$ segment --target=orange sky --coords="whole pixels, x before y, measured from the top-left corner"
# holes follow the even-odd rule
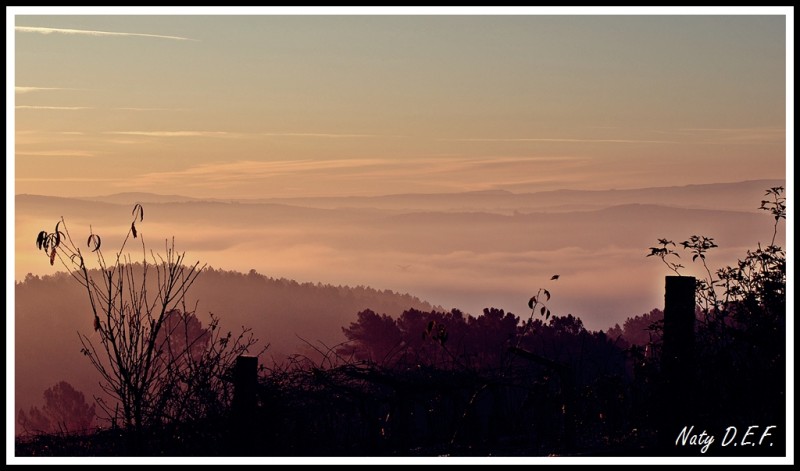
[[[129,191],[237,198],[319,195],[361,195],[501,189],[524,191],[563,188],[626,188],[786,177],[786,24],[784,15],[702,16],[185,16],[60,16],[20,15],[15,17],[15,192],[67,196],[101,195]]]

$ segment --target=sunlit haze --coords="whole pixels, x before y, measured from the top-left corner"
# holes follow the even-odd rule
[[[80,390],[97,388],[76,346],[21,333],[70,331],[91,330],[90,317],[36,319],[30,314],[61,305],[78,313],[81,298],[52,280],[51,291],[31,292],[36,277],[65,270],[36,247],[36,235],[62,220],[80,248],[90,234],[101,235],[109,258],[130,228],[133,205],[142,204],[145,217],[136,223],[140,236],[127,246],[134,262],[173,239],[186,260],[251,275],[246,284],[218,272],[189,297],[202,315],[212,311],[232,328],[248,324],[276,358],[303,347],[300,337],[338,344],[343,338],[342,328],[356,319],[355,302],[397,316],[408,302],[421,309],[459,309],[475,315],[492,306],[528,319],[528,300],[541,288],[548,288],[548,308],[557,316],[578,315],[587,329],[603,330],[664,305],[664,276],[674,274],[656,257],[645,257],[661,237],[679,243],[698,233],[718,243],[706,259],[712,269],[734,263],[759,244],[792,244],[785,223],[758,209],[767,189],[788,186],[789,228],[793,209],[791,171],[793,138],[787,82],[794,75],[786,53],[794,35],[785,13],[709,15],[122,15],[15,15],[13,75],[6,78],[13,116],[14,274],[18,296],[28,303],[15,311],[17,352],[31,371],[52,367],[35,353],[43,343],[57,373],[26,376],[18,371],[16,393],[24,408],[67,369]],[[683,274],[705,276],[707,268],[682,251]],[[328,294],[337,298],[328,314]]]
[[[624,240],[632,231],[609,231],[600,241],[595,226],[586,225],[578,235],[566,224],[537,235],[503,220],[488,222],[464,211],[511,214],[604,208],[600,197],[587,194],[575,201],[533,196],[514,201],[434,203],[424,195],[500,190],[526,195],[555,189],[596,190],[664,187],[752,180],[784,181],[786,174],[786,27],[781,16],[22,16],[16,16],[16,193],[70,197],[93,197],[132,192],[224,200],[241,199],[332,209],[358,206],[392,215],[398,212],[459,211],[463,231],[436,216],[405,229],[421,238],[415,245],[382,218],[338,215],[321,224],[316,214],[282,223],[263,211],[236,217],[253,230],[242,232],[223,218],[208,220],[196,206],[171,221],[162,217],[155,239],[175,236],[181,248],[216,267],[308,280],[408,290],[437,304],[475,309],[514,300],[524,307],[525,293],[550,271],[575,269],[573,301],[588,293],[608,299],[594,328],[659,302],[658,287],[621,298],[604,284],[610,273],[633,274],[619,254],[630,250],[630,262],[659,273],[657,264],[639,257],[657,237],[684,238],[690,235],[669,229],[670,221],[639,226],[640,239]],[[17,208],[17,278],[51,269],[31,248],[30,236],[63,215],[79,229],[104,225],[96,211],[79,219],[67,201],[34,215]],[[726,209],[700,191],[685,207],[755,211],[762,188],[756,188]],[[301,199],[305,197],[374,196],[420,193],[414,202]],[[769,235],[768,219],[763,227],[735,228],[743,248]],[[611,203],[672,203],[653,195],[643,200],[636,194]],[[135,194],[105,202],[172,201]],[[149,221],[159,220],[159,207],[148,207]],[[566,305],[589,311],[594,301]],[[729,234],[708,233],[724,243]],[[635,282],[656,286],[647,276]],[[118,209],[120,222],[129,210]]]

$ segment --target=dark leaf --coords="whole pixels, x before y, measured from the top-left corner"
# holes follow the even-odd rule
[[[546,307],[544,306],[542,306],[540,310],[540,314],[543,316],[544,316],[546,311]]]
[[[101,240],[100,236],[95,234],[91,234],[88,239],[87,242],[87,246],[91,248],[92,248],[91,252],[95,252],[100,249],[101,244]],[[94,245],[94,248],[91,247]]]
[[[56,255],[56,249],[54,245],[50,254],[50,262],[51,266],[53,266]]]
[[[132,213],[133,216],[134,214],[134,220],[137,216],[137,210],[138,212],[138,217],[140,221],[143,221],[143,208],[141,204],[137,203],[134,207]]]
[[[549,319],[549,318],[551,314],[551,313],[548,309],[546,315],[546,320]]]
[[[547,299],[545,300],[549,301],[551,297],[550,293],[547,289],[543,290],[543,291]]]
[[[135,227],[135,223],[133,222],[132,221],[131,227],[131,231],[134,239],[137,238],[137,231]]]
[[[46,231],[40,231],[38,235],[37,234],[36,244],[38,249],[41,250],[45,241],[47,235]]]
[[[537,298],[538,297],[534,296],[530,298],[528,305],[530,309],[533,309],[535,304],[537,304],[538,303]]]
[[[551,277],[551,280],[558,280],[560,276],[561,275],[556,274]]]

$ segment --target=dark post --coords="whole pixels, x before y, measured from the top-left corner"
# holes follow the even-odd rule
[[[243,414],[250,415],[254,412],[256,403],[257,369],[257,357],[247,356],[239,356],[236,361],[233,374],[234,378],[234,392],[233,403],[234,413],[238,415]]]
[[[675,440],[683,427],[693,425],[696,417],[692,399],[695,381],[694,337],[695,309],[696,305],[695,296],[696,281],[695,277],[673,276],[666,276],[666,283],[662,353],[662,375],[663,381],[661,405],[662,406],[661,421],[659,433],[662,446],[672,454],[682,449],[675,446]]]
[[[234,437],[237,441],[236,447],[241,454],[249,454],[253,452],[253,443],[257,397],[257,380],[258,358],[251,356],[239,356],[236,361],[233,373],[234,393],[232,403],[232,411],[234,431]]]

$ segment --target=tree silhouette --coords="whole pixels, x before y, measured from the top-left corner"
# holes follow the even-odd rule
[[[356,321],[350,324],[348,328],[342,327],[343,332],[350,343],[340,348],[340,354],[347,356],[353,356],[358,360],[368,360],[380,363],[389,360],[393,353],[398,352],[401,347],[401,333],[394,319],[385,314],[379,315],[368,309],[358,313]]]
[[[211,335],[204,331],[195,316],[188,312],[185,303],[186,294],[204,267],[197,263],[185,265],[185,254],[176,252],[173,242],[165,241],[165,253],[157,254],[151,251],[149,260],[144,240],[135,225],[143,221],[144,210],[140,204],[133,207],[131,224],[119,249],[107,260],[103,250],[101,237],[90,230],[86,243],[88,252],[84,252],[74,241],[63,218],[57,223],[53,232],[41,231],[36,240],[37,247],[45,253],[52,265],[58,259],[73,278],[84,288],[91,307],[92,334],[79,334],[83,353],[102,377],[100,386],[112,399],[97,398],[98,403],[114,424],[120,418],[125,428],[140,432],[144,427],[168,420],[180,420],[193,409],[190,399],[198,395],[217,398],[225,388],[221,383],[222,370],[230,366],[235,356],[246,351],[255,341],[247,328],[237,338],[217,332],[218,322],[212,315]],[[125,247],[137,237],[141,241],[142,261],[135,265]],[[98,271],[89,270],[86,258],[94,258]]]
[[[73,386],[64,380],[43,391],[44,404],[41,410],[35,406],[31,407],[28,413],[20,409],[18,415],[18,422],[27,433],[63,433],[86,432],[94,421],[96,416],[94,403],[91,407],[87,404],[83,393],[75,390]]]

